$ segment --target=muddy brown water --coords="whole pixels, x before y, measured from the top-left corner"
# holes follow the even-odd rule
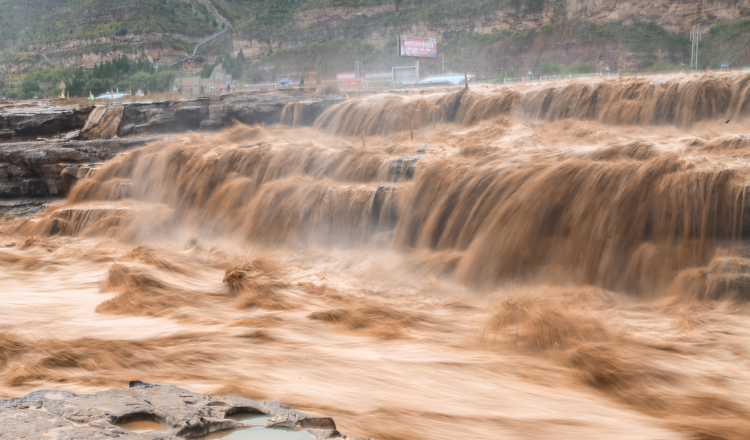
[[[2,221],[0,232],[0,395],[11,398],[41,388],[85,392],[124,387],[131,379],[182,386],[193,391],[279,401],[310,414],[334,417],[341,432],[365,438],[392,439],[506,438],[511,439],[744,439],[750,437],[750,309],[750,260],[747,186],[750,149],[743,99],[749,76],[703,76],[504,88],[478,87],[463,96],[450,91],[426,95],[372,97],[348,101],[326,110],[313,128],[235,127],[211,136],[192,134],[157,142],[117,157],[77,185],[68,199],[33,216]]]

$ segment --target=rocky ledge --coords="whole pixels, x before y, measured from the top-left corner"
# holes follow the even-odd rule
[[[281,404],[272,402],[260,402],[232,396],[206,396],[173,386],[163,386],[134,381],[126,389],[79,395],[63,391],[37,391],[23,397],[0,401],[0,439],[30,439],[89,440],[118,438],[131,440],[174,440],[182,438],[197,438],[220,431],[235,435],[238,430],[250,430],[250,434],[270,429],[277,430],[275,438],[285,438],[285,432],[294,438],[309,436],[310,440],[342,439],[357,440],[342,435],[337,431],[333,419],[325,417],[312,417]],[[237,415],[259,416],[244,422]],[[221,438],[214,433],[211,438]]]
[[[109,160],[119,153],[164,137],[142,137],[140,138],[60,141],[22,142],[0,144],[0,199],[24,197],[65,196],[76,182],[101,163]]]
[[[9,104],[0,105],[0,141],[8,141],[16,139],[34,139],[38,137],[51,136],[80,128],[85,124],[94,106],[63,106],[47,105],[42,102],[37,103],[13,105]]]
[[[235,123],[298,126],[309,126],[328,107],[341,99],[324,97],[302,91],[291,90],[280,92],[255,92],[165,101],[110,103],[83,108],[72,108],[48,106],[42,103],[16,105],[0,105],[0,199],[31,197],[65,196],[76,182],[101,163],[110,160],[118,153],[167,136],[192,130],[221,128]]]
[[[0,142],[16,142],[20,140],[35,140],[39,138],[66,137],[70,139],[79,135],[85,139],[119,137],[137,134],[175,133],[201,129],[214,129],[229,126],[237,121],[247,124],[262,124],[271,125],[282,123],[292,126],[310,126],[324,110],[341,99],[325,97],[309,92],[294,90],[268,91],[245,92],[214,96],[155,101],[107,102],[98,101],[90,105],[66,106],[64,101],[55,105],[38,102],[13,105],[0,105]],[[92,129],[102,123],[103,127]]]

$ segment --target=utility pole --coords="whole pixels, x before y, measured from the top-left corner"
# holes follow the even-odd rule
[[[701,41],[702,33],[700,25],[696,25],[693,29],[690,36],[691,45],[691,61],[690,68],[697,71],[698,69],[698,54],[699,42]]]
[[[442,58],[441,73],[441,75],[445,75],[444,60],[444,54],[441,54]]]

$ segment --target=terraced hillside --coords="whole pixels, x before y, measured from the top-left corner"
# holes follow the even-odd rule
[[[548,74],[572,68],[599,69],[609,66],[622,71],[678,69],[689,60],[689,30],[698,23],[706,29],[700,68],[717,67],[724,61],[735,67],[750,64],[750,0],[712,1],[674,0],[657,4],[644,0],[433,0],[111,0],[0,0],[0,75],[18,75],[35,68],[58,64],[90,69],[102,61],[113,60],[125,54],[131,58],[146,54],[164,60],[176,59],[192,51],[195,42],[228,26],[230,32],[214,43],[202,47],[191,67],[197,70],[229,52],[239,53],[256,64],[247,71],[296,74],[313,71],[328,75],[344,69],[351,70],[354,59],[364,60],[369,70],[386,69],[399,61],[395,55],[395,37],[400,34],[437,36],[449,70],[472,70],[485,77],[524,72],[530,69]],[[424,74],[441,69],[437,61],[425,61],[421,67]]]

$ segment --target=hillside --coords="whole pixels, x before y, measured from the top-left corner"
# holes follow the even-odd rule
[[[58,63],[68,66],[92,68],[95,63],[118,58],[122,54],[131,55],[158,53],[170,57],[176,57],[193,48],[192,43],[214,32],[226,24],[217,22],[201,1],[156,0],[0,0],[0,60],[6,73],[16,71],[36,61]]]
[[[352,70],[354,59],[364,60],[367,71],[389,70],[391,65],[410,62],[394,55],[397,34],[436,36],[448,70],[470,70],[485,78],[530,71],[552,73],[566,69],[598,70],[607,66],[620,71],[673,70],[689,62],[689,30],[697,23],[707,29],[702,45],[701,68],[715,67],[726,61],[734,67],[750,64],[750,0],[675,0],[656,3],[644,0],[258,0],[0,0],[0,74],[21,78],[26,73],[56,65],[91,70],[97,63],[119,59],[123,54],[132,59],[144,56],[170,61],[191,52],[195,42],[227,26],[230,32],[202,48],[186,67],[196,71],[226,55],[242,53],[249,61],[241,68],[247,80],[272,79],[281,74],[300,75],[312,71],[328,76],[343,70]],[[421,67],[422,74],[440,71],[440,60],[424,60]]]

